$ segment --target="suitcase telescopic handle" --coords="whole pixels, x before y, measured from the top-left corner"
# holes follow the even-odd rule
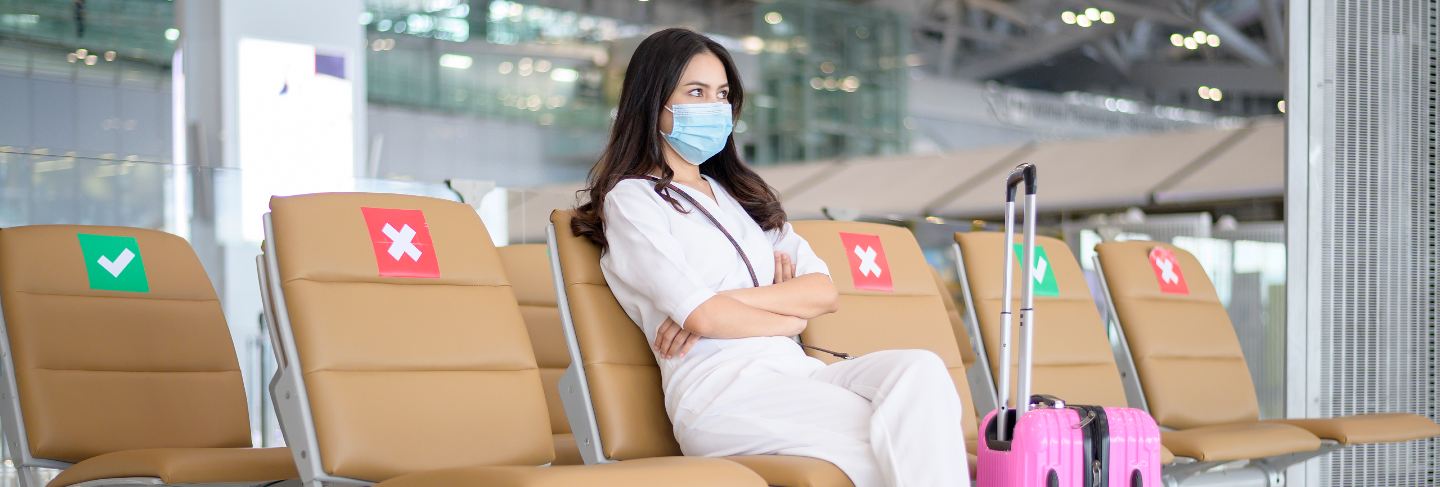
[[[1014,202],[1016,189],[1022,181],[1025,185],[1026,190],[1024,194],[1031,195],[1036,194],[1037,186],[1037,172],[1035,166],[1030,163],[1023,163],[1014,168],[1009,174],[1007,178],[1006,191],[1006,202]]]
[[[1001,315],[1002,330],[999,390],[998,439],[1005,442],[1009,437],[1008,426],[1010,419],[1007,413],[1010,402],[1010,387],[1012,320],[1012,283],[1014,278],[1011,263],[1016,258],[1014,249],[1016,190],[1022,182],[1025,186],[1024,210],[1025,224],[1022,236],[1021,275],[1021,307],[1020,311],[1021,341],[1017,403],[1030,399],[1034,310],[1033,305],[1033,265],[1035,241],[1036,199],[1038,172],[1036,166],[1030,163],[1022,163],[1010,171],[1006,179],[1006,195],[1004,219],[1003,274],[1004,279]],[[1015,404],[1015,422],[1030,408],[1030,402]]]

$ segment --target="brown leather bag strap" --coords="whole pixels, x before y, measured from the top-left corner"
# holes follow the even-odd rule
[[[689,202],[692,206],[703,214],[719,231],[723,233],[735,249],[747,268],[754,287],[760,287],[757,276],[752,264],[747,255],[732,234],[720,223],[716,217],[707,210],[693,197],[670,182],[664,190],[670,193],[677,193]],[[847,353],[833,351],[827,349],[805,344],[796,337],[796,343],[802,347],[831,355],[844,360],[848,360],[855,357]],[[648,176],[630,176],[622,179],[645,179],[656,182],[660,181],[658,177]]]

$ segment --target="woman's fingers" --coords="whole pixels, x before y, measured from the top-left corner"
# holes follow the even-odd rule
[[[678,356],[682,358],[694,347],[700,337],[698,334],[686,332],[688,336],[679,351]]]
[[[785,281],[783,263],[784,253],[777,250],[774,254],[774,278],[773,283],[778,284]]]
[[[793,261],[788,254],[782,254],[782,260],[785,270],[784,279],[787,281],[795,277],[795,266]]]
[[[668,358],[676,358],[680,357],[685,349],[685,344],[693,334],[682,330],[676,334],[670,345],[665,351],[664,357]]]
[[[667,319],[661,326],[657,333],[655,345],[655,350],[661,354],[662,358],[669,358],[668,352],[677,335],[683,330],[671,320]]]

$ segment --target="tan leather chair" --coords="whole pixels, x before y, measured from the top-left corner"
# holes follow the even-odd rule
[[[306,485],[394,480],[396,485],[559,485],[583,478],[586,485],[763,485],[763,480],[741,466],[719,459],[675,459],[619,465],[535,467],[553,462],[554,450],[542,381],[514,293],[483,224],[470,206],[437,199],[404,195],[347,193],[273,198],[266,220],[265,265],[269,307],[276,318],[282,367],[273,386],[282,425]]]
[[[558,210],[551,214],[550,247],[559,264],[556,268],[562,282],[561,301],[562,315],[569,321],[572,344],[572,364],[561,384],[563,399],[583,457],[591,463],[680,455],[664,405],[659,368],[643,333],[629,318],[612,295],[601,271],[599,248],[585,238],[574,236],[570,230],[573,212]],[[814,458],[771,455],[728,457],[758,473],[772,486],[791,487],[847,487],[853,485],[842,471],[830,463]]]
[[[796,232],[807,240],[817,256],[826,262],[839,295],[839,311],[812,320],[801,335],[802,343],[858,355],[886,349],[924,349],[935,353],[946,363],[966,413],[961,418],[969,455],[976,454],[977,418],[984,415],[976,408],[964,365],[965,347],[961,347],[951,323],[945,302],[951,298],[925,259],[913,234],[907,228],[873,223],[830,221],[797,221],[791,223]],[[891,290],[861,289],[856,286],[850,258],[855,250],[842,244],[842,233],[878,237],[887,264]],[[827,354],[811,351],[812,356],[828,362],[838,360]]]
[[[1259,421],[1258,398],[1233,325],[1202,265],[1191,253],[1168,244],[1142,241],[1103,243],[1096,248],[1108,296],[1125,335],[1150,412],[1162,426],[1178,429]],[[1440,426],[1423,416],[1412,414],[1375,414],[1335,418],[1277,420],[1268,423],[1291,425],[1342,445],[1409,441],[1440,436]],[[1148,255],[1159,246],[1174,254],[1188,292],[1164,293]]]
[[[1130,406],[1106,331],[1077,260],[1066,244],[1056,239],[1042,236],[1036,238],[1036,249],[1043,248],[1057,286],[1057,296],[1036,296],[1034,301],[1036,321],[1032,379],[1034,392],[1052,394],[1073,403],[1112,406]],[[1257,423],[1253,421],[1234,424],[1186,425],[1163,425],[1176,430],[1162,432],[1162,445],[1175,456],[1189,458],[1199,462],[1221,462],[1258,459],[1315,452],[1321,447],[1319,439],[1301,429],[1284,425]],[[977,311],[975,315],[992,370],[998,370],[1001,333],[1000,312],[1003,288],[1003,234],[995,232],[962,232],[955,235],[963,267]],[[1015,279],[1013,295],[1018,307],[1021,272],[1017,262],[1012,262]],[[1012,391],[1016,374],[1013,364],[1019,361],[1018,336],[1012,341],[1016,348],[1012,354]],[[1181,383],[1193,385],[1193,379],[1188,379]],[[1018,315],[1014,327],[1019,334]]]
[[[3,306],[4,387],[3,416],[6,440],[23,486],[40,486],[36,468],[65,469],[48,485],[63,486],[99,480],[176,484],[255,483],[297,478],[295,467],[285,448],[253,449],[245,393],[228,326],[206,273],[185,239],[159,231],[116,227],[44,225],[0,229],[0,302]]]
[[[516,297],[533,346],[545,393],[554,441],[555,455],[554,465],[574,465],[583,464],[559,396],[559,380],[570,362],[554,286],[547,246],[543,244],[518,244],[497,248]]]

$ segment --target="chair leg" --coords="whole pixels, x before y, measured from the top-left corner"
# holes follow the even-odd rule
[[[39,469],[34,467],[16,467],[16,474],[18,482],[20,487],[42,487],[46,484],[41,479]]]

